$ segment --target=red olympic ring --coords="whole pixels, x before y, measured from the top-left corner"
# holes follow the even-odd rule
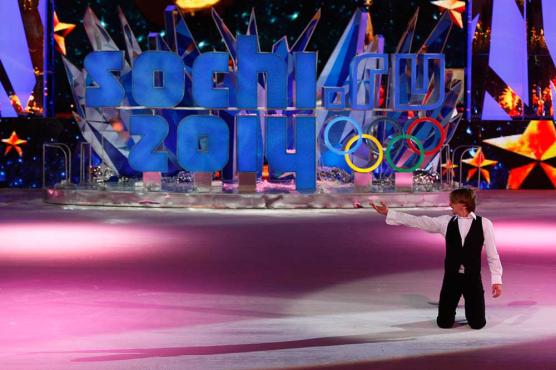
[[[439,131],[441,133],[439,142],[437,146],[428,151],[425,151],[425,155],[430,155],[434,154],[439,151],[442,147],[446,138],[446,132],[441,125],[438,120],[430,117],[425,117],[414,120],[408,127],[407,134],[410,135],[417,124],[424,122],[429,122],[435,126]],[[419,154],[419,150],[415,146],[412,141],[408,139],[407,141],[410,149],[412,151],[416,154]]]

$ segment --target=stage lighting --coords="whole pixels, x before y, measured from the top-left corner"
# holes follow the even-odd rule
[[[193,13],[196,11],[201,9],[210,7],[219,2],[221,0],[176,0],[175,3],[181,10],[186,11]]]

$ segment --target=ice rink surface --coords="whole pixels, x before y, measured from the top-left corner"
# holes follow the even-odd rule
[[[443,237],[400,226],[386,226],[383,217],[369,208],[346,210],[183,210],[61,207],[43,204],[41,192],[0,189],[0,369],[404,369],[482,369],[556,369],[556,191],[480,191],[478,213],[494,222],[497,246],[504,269],[502,298],[490,297],[490,274],[483,254],[483,282],[486,290],[487,326],[481,330],[470,329],[464,322],[463,299],[458,310],[457,323],[453,329],[439,329],[435,322],[444,255]],[[401,209],[414,214],[440,215],[451,212],[449,208]]]

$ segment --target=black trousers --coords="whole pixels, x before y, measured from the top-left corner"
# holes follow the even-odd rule
[[[445,273],[441,290],[440,297],[437,321],[438,326],[442,328],[451,328],[454,323],[457,306],[462,295],[465,301],[465,316],[470,327],[474,329],[480,329],[486,325],[485,310],[484,291],[480,274],[467,275],[458,273],[452,274]]]

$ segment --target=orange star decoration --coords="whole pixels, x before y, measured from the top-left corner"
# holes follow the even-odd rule
[[[546,120],[544,121],[531,121],[523,133],[521,134],[485,140],[484,142],[534,160],[534,161],[524,166],[518,167],[510,170],[507,186],[508,189],[519,189],[524,181],[532,171],[536,165],[540,165],[552,183],[556,188],[556,168],[546,163],[542,162],[556,157],[556,130],[553,121]]]
[[[450,12],[450,16],[453,23],[457,24],[459,27],[463,29],[463,23],[462,14],[465,10],[465,2],[456,0],[441,0],[439,1],[432,1],[432,5],[433,4],[445,9]]]
[[[490,175],[489,171],[483,168],[484,167],[493,165],[499,162],[497,161],[486,159],[481,149],[479,149],[472,158],[464,160],[462,162],[474,167],[476,167],[469,170],[467,176],[466,181],[469,181],[479,170],[481,175],[482,175],[487,183],[490,184]]]
[[[71,24],[60,22],[55,11],[54,14],[54,39],[56,43],[56,48],[61,54],[66,55],[65,39],[73,30],[76,26],[75,24]]]
[[[451,160],[447,160],[447,162],[443,164],[442,165],[442,175],[444,176],[449,173],[450,175],[451,173],[452,179],[454,176],[454,168],[460,167],[458,165],[454,165]]]
[[[15,131],[13,131],[10,137],[6,139],[2,139],[2,142],[6,144],[6,148],[4,154],[5,155],[6,155],[10,152],[12,148],[18,153],[20,157],[23,155],[23,152],[19,145],[27,143],[27,141],[25,140],[19,139]]]

